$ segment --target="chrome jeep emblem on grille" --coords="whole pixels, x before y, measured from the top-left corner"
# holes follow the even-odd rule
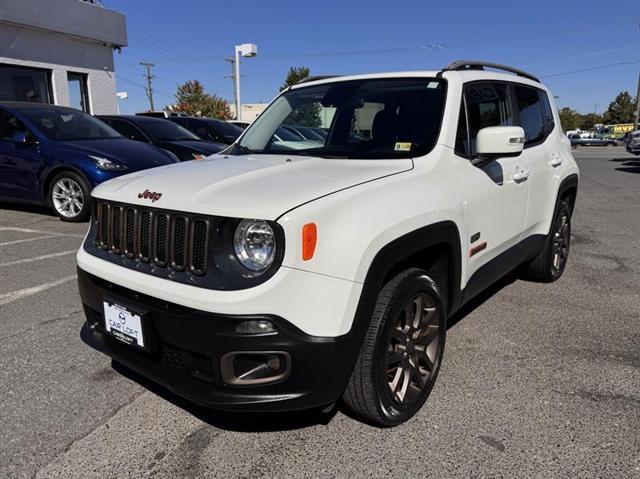
[[[147,189],[143,192],[138,194],[138,198],[142,199],[142,198],[146,199],[150,199],[153,202],[155,202],[161,198],[162,194],[163,193],[156,192],[152,192]]]

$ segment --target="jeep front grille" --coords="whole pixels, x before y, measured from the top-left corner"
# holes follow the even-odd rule
[[[101,201],[96,206],[96,230],[95,245],[115,258],[124,256],[135,261],[154,265],[161,268],[166,268],[179,272],[187,272],[197,275],[204,275],[207,271],[210,230],[209,220],[204,217],[183,213],[163,211],[130,205],[122,205]]]

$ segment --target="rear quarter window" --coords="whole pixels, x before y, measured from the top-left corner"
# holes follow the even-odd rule
[[[543,108],[538,89],[521,85],[514,85],[514,89],[515,93],[520,126],[524,129],[525,135],[525,147],[533,145],[543,141],[547,131],[545,125],[543,113]]]

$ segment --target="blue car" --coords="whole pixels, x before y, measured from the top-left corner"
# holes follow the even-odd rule
[[[98,184],[120,175],[154,167],[179,162],[178,158],[172,153],[152,145],[126,139],[103,122],[81,111],[69,108],[39,103],[0,102],[0,201],[36,203],[51,207],[63,221],[79,222],[88,219],[91,210],[90,191]]]

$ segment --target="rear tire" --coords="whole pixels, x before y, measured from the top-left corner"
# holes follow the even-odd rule
[[[529,263],[525,267],[525,276],[530,280],[542,282],[553,282],[560,278],[564,271],[569,254],[571,231],[571,209],[567,201],[561,200],[558,205],[557,211],[551,226],[550,232],[546,239],[543,247],[539,254]]]
[[[384,427],[394,426],[403,423],[417,413],[428,397],[435,383],[443,355],[446,335],[446,312],[437,283],[423,270],[413,267],[404,271],[388,282],[379,293],[371,322],[354,369],[343,397],[345,403],[356,415],[373,424]]]
[[[78,174],[71,171],[64,171],[55,176],[51,183],[48,194],[48,201],[53,210],[62,221],[71,222],[81,222],[85,221],[89,218],[91,209],[90,202],[90,189],[85,179]]]

